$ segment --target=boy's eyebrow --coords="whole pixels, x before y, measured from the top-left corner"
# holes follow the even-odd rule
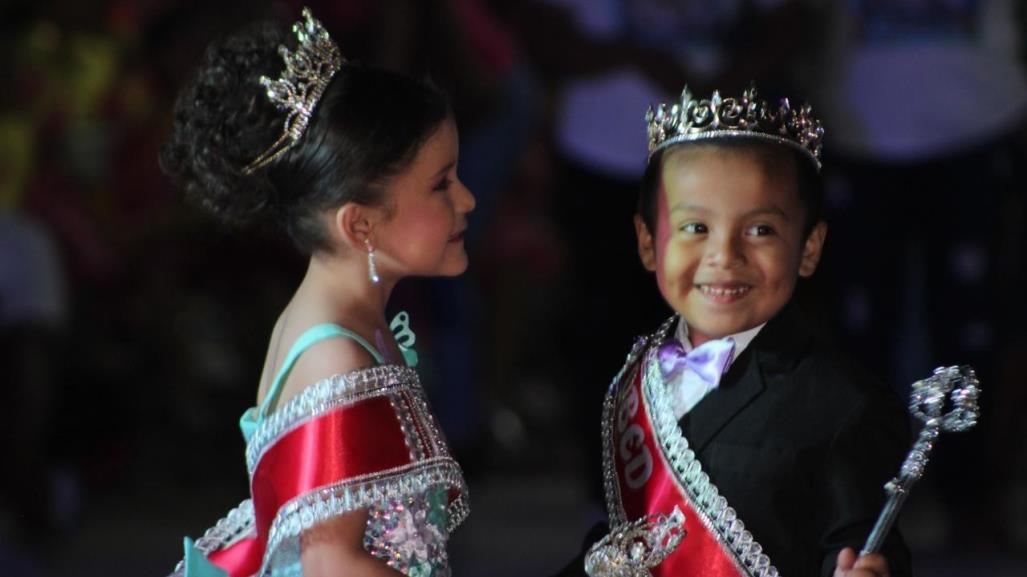
[[[786,212],[775,206],[769,206],[767,207],[758,207],[743,214],[743,217],[749,217],[763,215],[776,215],[786,220],[790,220]],[[670,212],[684,211],[705,214],[711,211],[704,206],[682,202],[680,202],[671,207]]]
[[[684,211],[697,212],[702,213],[706,213],[710,210],[700,205],[685,203],[687,202],[679,202],[670,208],[669,212]]]
[[[775,215],[780,217],[787,221],[790,220],[788,214],[777,206],[770,206],[768,207],[762,207],[754,209],[746,213],[744,216],[748,217],[762,215]]]

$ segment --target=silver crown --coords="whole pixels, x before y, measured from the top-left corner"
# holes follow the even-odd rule
[[[272,80],[262,75],[259,82],[265,87],[268,99],[280,110],[287,112],[282,135],[271,146],[244,168],[244,173],[249,174],[272,163],[291,148],[302,138],[315,108],[328,84],[345,61],[339,49],[320,22],[313,18],[310,8],[303,8],[302,13],[303,21],[294,24],[293,29],[298,41],[298,48],[294,52],[283,46],[279,46],[278,50],[285,63],[285,70],[280,79]]]
[[[787,99],[782,99],[776,109],[762,101],[758,101],[755,87],[748,88],[740,98],[722,98],[718,91],[714,91],[711,99],[695,99],[686,86],[682,92],[680,102],[671,105],[661,104],[654,110],[651,105],[644,116],[647,126],[649,158],[658,151],[678,143],[712,139],[739,138],[756,138],[790,146],[807,155],[819,171],[821,146],[824,132],[820,121],[813,116],[811,105],[806,104],[794,110]]]

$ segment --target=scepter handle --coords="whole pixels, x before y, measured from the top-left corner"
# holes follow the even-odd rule
[[[896,490],[890,491],[890,495],[860,553],[862,555],[879,552],[885,540],[896,520],[900,510],[909,493],[905,488],[897,486]],[[898,481],[894,479],[889,485]]]

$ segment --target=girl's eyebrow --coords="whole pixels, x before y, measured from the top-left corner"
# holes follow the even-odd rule
[[[445,165],[434,174],[433,179],[441,175],[450,171],[456,164],[456,160],[452,160]]]

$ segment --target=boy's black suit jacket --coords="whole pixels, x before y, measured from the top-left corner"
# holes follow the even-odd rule
[[[733,363],[717,388],[703,399],[679,422],[684,434],[711,479],[784,577],[831,576],[837,554],[845,545],[860,550],[886,500],[882,485],[896,475],[910,443],[908,418],[898,397],[817,335],[795,305],[789,304],[772,319]],[[891,577],[911,575],[908,549],[894,530],[883,551],[889,562]],[[583,565],[580,556],[559,575],[583,575]]]

